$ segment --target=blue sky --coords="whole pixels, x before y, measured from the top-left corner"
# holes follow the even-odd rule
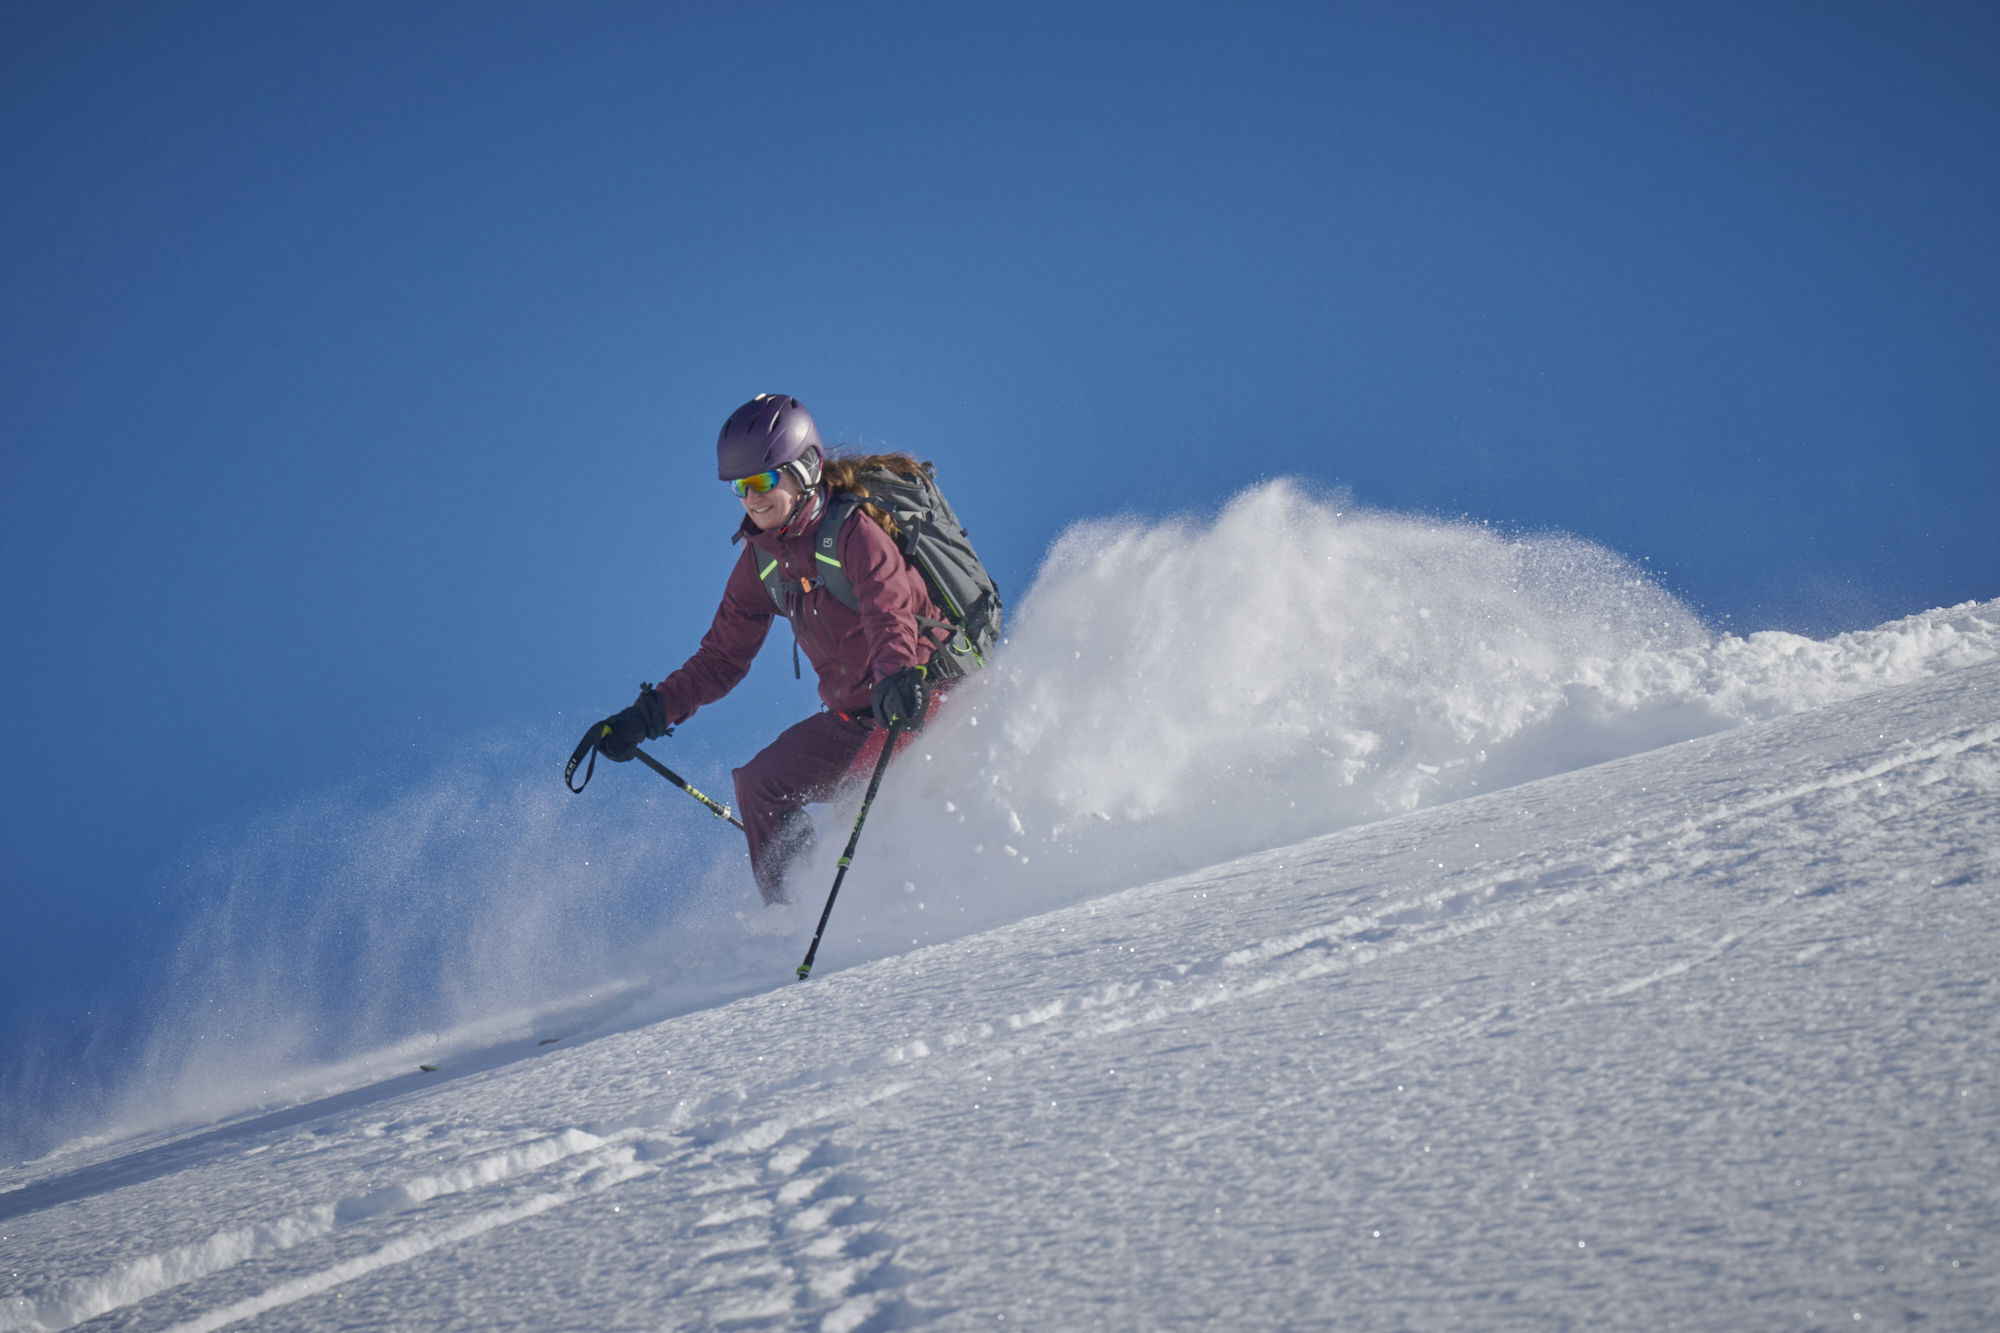
[[[2000,591],[1993,370],[2000,347],[1999,11],[1982,4],[565,5],[496,3],[13,5],[0,20],[1,518],[5,934],[0,983],[11,1038],[69,1050],[87,1013],[110,1018],[193,888],[178,869],[199,841],[326,782],[394,787],[498,737],[551,738],[550,782],[571,737],[691,651],[720,591],[736,509],[711,472],[714,429],[740,400],[773,389],[804,398],[831,438],[931,457],[1005,589],[1023,591],[1052,538],[1083,517],[1207,508],[1259,479],[1292,474],[1382,507],[1577,533],[1641,561],[1719,628],[1833,631]],[[713,776],[813,703],[779,658],[782,633],[749,687],[674,742]]]

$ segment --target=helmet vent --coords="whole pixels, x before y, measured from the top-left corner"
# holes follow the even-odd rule
[[[808,449],[817,449],[820,444],[814,423],[800,401],[788,395],[761,393],[731,414],[717,438],[718,475],[728,481],[795,461]]]

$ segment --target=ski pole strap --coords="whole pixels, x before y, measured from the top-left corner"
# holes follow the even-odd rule
[[[581,793],[593,776],[596,757],[595,747],[603,732],[609,730],[601,723],[593,723],[575,749],[566,766],[565,773],[566,786],[574,793]],[[572,781],[578,767],[589,755],[589,763],[585,770],[583,780],[580,784]]]

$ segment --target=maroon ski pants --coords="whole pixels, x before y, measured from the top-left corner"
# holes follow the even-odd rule
[[[786,901],[784,877],[788,863],[810,844],[813,828],[803,806],[832,799],[850,779],[865,773],[879,759],[886,732],[867,717],[830,712],[816,713],[787,729],[742,767],[733,770],[737,810],[745,826],[753,875],[765,903]],[[925,720],[935,720],[947,691],[934,690],[930,697]],[[912,734],[902,733],[897,740],[898,751],[908,745]]]
[[[852,773],[877,761],[885,733],[869,720],[823,711],[791,726],[743,766],[733,771],[737,809],[745,825],[753,875],[765,903],[785,901],[784,874],[787,863],[811,841],[811,824],[802,807],[832,798]]]

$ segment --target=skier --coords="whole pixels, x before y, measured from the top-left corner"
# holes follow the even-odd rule
[[[852,771],[874,761],[892,734],[918,732],[936,700],[926,666],[949,633],[920,573],[903,558],[882,511],[864,503],[840,528],[833,556],[851,583],[858,610],[843,604],[818,579],[817,525],[834,490],[866,492],[858,476],[872,467],[910,475],[925,466],[907,454],[828,457],[811,416],[795,398],[762,394],[733,412],[716,442],[719,477],[731,484],[745,514],[735,539],[744,547],[728,578],[719,608],[695,655],[658,685],[643,688],[636,703],[600,723],[597,751],[613,761],[630,761],[640,742],[664,735],[700,708],[725,696],[745,675],[781,609],[764,579],[775,571],[798,648],[815,669],[824,710],[790,727],[732,775],[755,882],[766,904],[786,902],[785,868],[810,841],[811,825],[803,806],[830,798]]]

